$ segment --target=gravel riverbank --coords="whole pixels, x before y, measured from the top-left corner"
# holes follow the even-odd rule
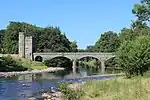
[[[122,73],[120,74],[111,74],[97,75],[82,77],[80,78],[81,80],[85,78],[89,78],[86,80],[92,80],[96,78],[96,76],[98,80],[107,80],[112,78],[115,77],[125,75]],[[62,93],[58,91],[52,91],[54,92],[51,91],[49,92],[42,93],[42,98],[45,100],[61,100],[61,97]],[[81,82],[76,82],[78,81],[69,84],[68,87],[72,89],[76,89],[84,87],[82,86],[87,82],[85,80]],[[114,76],[112,77],[107,77],[109,76]],[[98,78],[98,77],[102,77],[103,78]],[[29,99],[32,100],[34,99]]]
[[[17,71],[11,72],[0,72],[0,77],[8,77],[14,75],[18,75],[29,74],[33,74],[47,72],[52,72],[60,70],[64,70],[64,68],[56,67],[48,67],[50,68],[40,70],[36,70],[26,71],[21,71],[15,72]]]

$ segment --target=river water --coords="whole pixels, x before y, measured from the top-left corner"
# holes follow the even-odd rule
[[[0,80],[0,100],[28,100],[29,97],[34,97],[39,98],[41,93],[45,91],[49,91],[51,86],[52,87],[57,88],[58,86],[57,82],[80,82],[93,79],[97,79],[112,78],[112,76],[108,76],[90,77],[86,77],[89,76],[101,74],[100,72],[101,72],[99,68],[95,68],[79,67],[76,73],[72,73],[71,71],[59,71],[52,73],[49,72],[36,74],[29,74],[16,76],[12,76],[7,78],[1,77]],[[80,78],[83,77],[85,78]]]

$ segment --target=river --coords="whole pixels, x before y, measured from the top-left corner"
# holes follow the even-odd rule
[[[48,72],[36,74],[28,74],[24,75],[12,76],[7,78],[1,77],[0,80],[0,100],[28,100],[29,97],[33,97],[40,98],[40,94],[45,91],[49,91],[51,86],[52,87],[56,88],[58,87],[57,83],[60,82],[80,82],[93,79],[97,79],[112,78],[112,76],[106,76],[92,77],[86,77],[89,76],[102,74],[99,72],[101,72],[99,68],[94,68],[82,67],[78,67],[77,72],[75,73],[70,72],[72,71],[59,71],[52,73]],[[85,78],[80,78],[83,77]]]

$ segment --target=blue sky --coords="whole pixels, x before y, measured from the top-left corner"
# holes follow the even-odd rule
[[[47,27],[48,25],[59,26],[62,31],[65,32],[67,37],[72,41],[72,40],[76,40],[79,47],[82,48],[86,48],[87,45],[93,45],[100,37],[101,33],[103,33],[107,31],[111,31],[120,32],[121,29],[125,27],[130,27],[131,20],[135,20],[135,16],[132,13],[132,9],[134,4],[140,2],[140,0],[3,0],[1,1],[0,12],[0,29],[4,28],[8,25],[9,21],[18,21],[30,23],[39,26],[43,27]]]

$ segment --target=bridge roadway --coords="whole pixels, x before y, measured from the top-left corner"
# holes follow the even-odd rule
[[[58,57],[64,57],[68,58],[73,61],[72,68],[73,68],[73,72],[75,72],[76,68],[76,61],[82,58],[87,57],[93,57],[98,59],[101,63],[101,73],[104,73],[105,71],[105,61],[106,61],[111,58],[115,57],[115,53],[108,53],[94,52],[53,52],[49,53],[33,53],[33,59],[36,60],[39,56],[42,60],[43,61],[47,59],[52,59]]]

